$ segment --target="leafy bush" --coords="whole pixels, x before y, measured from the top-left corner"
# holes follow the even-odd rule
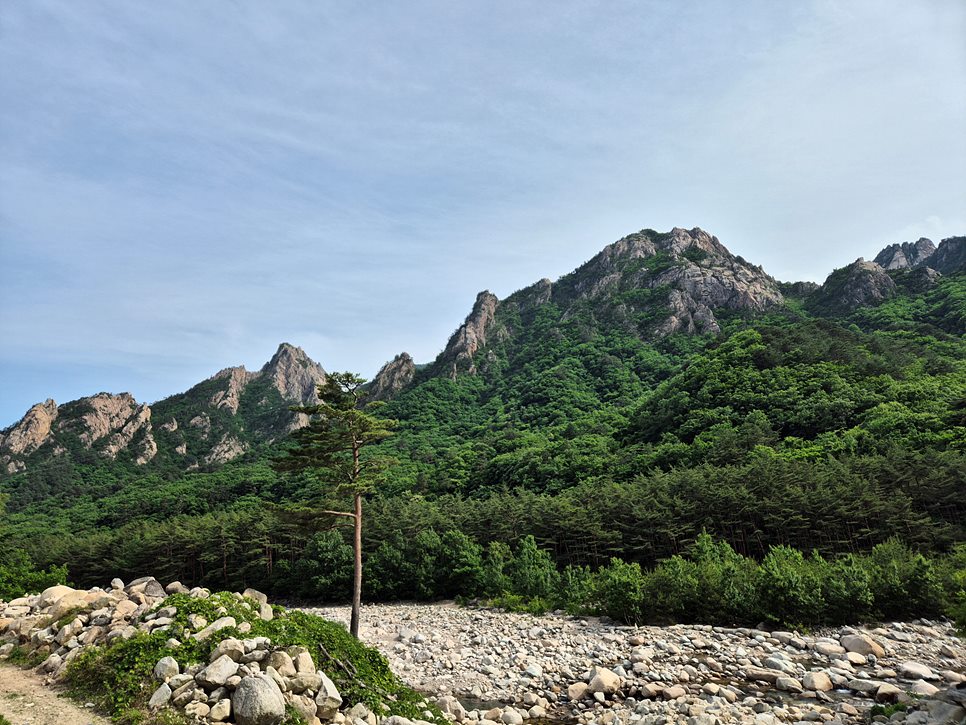
[[[885,619],[900,619],[906,616],[937,616],[941,612],[944,593],[938,576],[931,562],[921,554],[912,550],[897,538],[893,538],[874,547],[869,557],[871,584],[875,609]]]
[[[820,622],[826,605],[822,597],[821,577],[805,559],[800,551],[784,546],[777,546],[771,548],[758,569],[757,582],[758,596],[765,619],[773,622],[800,626]]]
[[[559,581],[559,574],[553,561],[548,552],[539,549],[533,536],[529,535],[521,540],[513,557],[507,567],[510,587],[513,592],[529,598],[550,598],[556,594]]]
[[[593,594],[599,611],[616,620],[628,623],[636,624],[644,621],[645,593],[645,578],[638,563],[628,563],[613,557],[607,566],[603,567],[597,572],[593,582]]]
[[[59,584],[65,584],[67,580],[67,566],[51,566],[45,570],[38,570],[28,556],[26,552],[21,549],[14,549],[5,552],[0,561],[0,600],[9,600],[29,594],[38,593],[51,586]]]

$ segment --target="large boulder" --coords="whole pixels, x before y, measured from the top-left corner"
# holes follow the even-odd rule
[[[614,694],[619,690],[621,683],[620,677],[615,673],[608,669],[601,667],[596,667],[591,670],[588,692],[593,693],[601,692],[605,695],[610,695]]]
[[[249,677],[243,678],[237,686],[231,697],[231,708],[237,725],[275,725],[285,716],[285,701],[282,693],[277,684],[269,677],[262,675],[256,675]]]
[[[841,645],[847,652],[851,652],[866,656],[873,655],[878,658],[884,657],[885,653],[884,648],[869,636],[864,634],[854,634],[850,635],[844,635],[840,640]]]

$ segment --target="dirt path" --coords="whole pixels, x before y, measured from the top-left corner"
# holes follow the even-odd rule
[[[29,670],[23,670],[10,664],[0,664],[0,714],[6,717],[12,725],[111,725],[109,720],[99,716],[61,696],[54,689],[44,686],[41,677]]]

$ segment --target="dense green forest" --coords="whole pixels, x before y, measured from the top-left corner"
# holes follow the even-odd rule
[[[366,594],[371,599],[496,596],[503,592],[574,607],[584,591],[597,609],[613,610],[604,593],[608,576],[630,577],[642,602],[686,575],[666,572],[695,554],[696,541],[717,551],[754,585],[781,560],[809,570],[815,583],[844,566],[855,575],[868,616],[893,614],[895,593],[882,594],[882,562],[922,579],[954,605],[966,529],[966,275],[948,276],[924,293],[903,282],[908,273],[895,272],[899,294],[881,305],[836,315],[787,294],[785,304],[763,315],[718,312],[721,334],[671,335],[650,341],[641,331],[653,322],[647,315],[610,317],[607,306],[506,306],[500,334],[477,352],[478,373],[447,375],[436,366],[420,368],[415,381],[379,412],[399,421],[396,433],[374,451],[398,461],[366,504]],[[134,465],[81,456],[55,458],[0,483],[9,498],[3,536],[6,550],[23,549],[39,567],[68,563],[70,579],[80,584],[102,584],[114,576],[144,575],[221,588],[254,586],[289,599],[335,600],[347,597],[352,563],[346,528],[315,510],[344,506],[309,475],[281,476],[270,465],[279,448],[267,444],[216,470],[186,473],[159,465],[147,473]],[[742,621],[791,608],[785,619],[806,621],[801,609],[748,597],[759,609],[707,615]],[[545,588],[529,589],[518,576],[499,579],[500,562],[522,573],[552,563]],[[682,617],[673,604],[651,611],[624,608],[624,619]],[[834,618],[831,602],[812,621]]]

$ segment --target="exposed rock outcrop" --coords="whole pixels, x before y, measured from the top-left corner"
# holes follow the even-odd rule
[[[471,313],[460,327],[451,337],[441,357],[453,378],[460,372],[475,374],[476,368],[473,358],[477,351],[487,343],[488,337],[500,303],[497,297],[489,291],[485,290],[478,294]]]
[[[966,272],[966,236],[958,236],[942,240],[935,252],[928,260],[928,266],[945,275],[949,275]]]
[[[323,368],[309,357],[301,348],[282,342],[271,359],[261,370],[259,375],[267,376],[285,400],[310,405],[318,403],[317,388],[326,381],[326,374]]]
[[[48,399],[43,403],[36,404],[24,415],[23,419],[0,435],[0,451],[18,455],[29,454],[41,446],[47,439],[58,413],[58,407],[53,399]]]
[[[826,280],[822,287],[810,300],[810,304],[813,308],[826,312],[850,312],[861,306],[874,306],[896,295],[896,284],[883,268],[877,264],[860,258],[851,264],[832,273]]]
[[[912,269],[922,266],[937,249],[932,241],[926,238],[921,238],[917,241],[898,244],[892,244],[880,251],[873,261],[880,266],[887,270]]]
[[[223,369],[211,378],[215,380],[226,379],[227,387],[216,392],[210,399],[210,404],[216,408],[224,408],[233,413],[237,413],[240,402],[242,392],[248,384],[257,375],[248,371],[242,366]]]
[[[403,352],[390,361],[384,364],[368,386],[367,395],[368,400],[385,400],[395,396],[413,380],[416,370],[415,364],[409,353]]]

